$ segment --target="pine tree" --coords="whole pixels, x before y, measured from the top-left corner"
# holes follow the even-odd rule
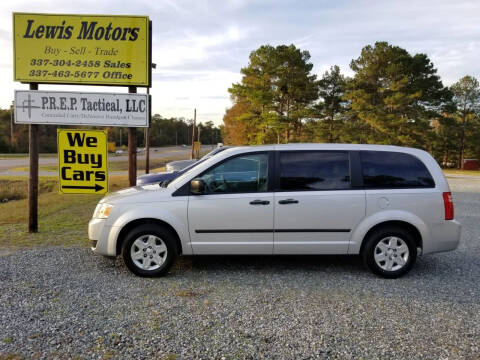
[[[306,51],[302,51],[293,45],[288,46],[282,45],[275,47],[264,45],[250,54],[250,60],[248,66],[240,70],[243,75],[241,83],[236,83],[229,89],[234,104],[243,103],[235,109],[242,109],[242,114],[237,114],[234,121],[249,123],[249,128],[254,128],[255,136],[249,138],[249,142],[261,143],[278,142],[282,141],[289,142],[292,137],[300,135],[303,119],[309,115],[311,111],[310,107],[317,98],[317,86],[316,75],[309,74],[314,66],[309,62],[310,54]],[[229,126],[225,126],[225,134],[228,139]]]
[[[370,142],[411,146],[429,148],[432,138],[431,121],[440,114],[443,107],[450,100],[451,94],[443,85],[432,63],[425,54],[410,55],[407,51],[399,47],[390,45],[385,42],[377,42],[374,47],[369,45],[363,48],[360,57],[352,61],[350,67],[356,74],[349,83],[345,98],[351,102],[351,114],[369,126],[368,133],[364,135],[363,141]]]

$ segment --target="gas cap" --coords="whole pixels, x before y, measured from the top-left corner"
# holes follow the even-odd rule
[[[390,206],[390,202],[388,198],[384,197],[382,197],[378,199],[378,206],[382,209],[388,208]]]

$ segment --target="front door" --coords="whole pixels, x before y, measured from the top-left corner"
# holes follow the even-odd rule
[[[192,249],[194,254],[273,254],[273,193],[271,187],[269,163],[273,157],[267,152],[248,153],[232,157],[209,169],[198,177],[205,183],[205,193],[201,195],[189,195],[188,218]]]
[[[351,184],[349,153],[340,151],[287,151],[278,153],[277,167],[278,179],[274,198],[275,206],[275,217],[274,254],[347,254],[351,232],[365,215],[365,191],[352,189]]]

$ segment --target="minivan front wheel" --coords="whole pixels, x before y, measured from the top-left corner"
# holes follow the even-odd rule
[[[154,224],[144,224],[135,228],[128,233],[123,244],[122,251],[122,256],[127,267],[135,274],[139,276],[146,277],[162,276],[166,274],[172,265],[177,255],[175,240],[171,232],[161,226]]]
[[[417,254],[417,250],[415,242],[411,234],[407,231],[399,227],[385,227],[375,231],[369,235],[362,253],[363,261],[368,268],[376,274],[386,278],[397,278],[407,273],[413,266],[416,260]]]

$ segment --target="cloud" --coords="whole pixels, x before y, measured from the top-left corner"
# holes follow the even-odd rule
[[[197,64],[204,64],[208,62],[217,63],[217,59],[227,56],[228,48],[235,48],[235,43],[237,42],[248,33],[247,29],[240,30],[237,25],[229,25],[221,29],[218,29],[214,32],[199,33],[198,30],[184,29],[182,32],[174,34],[169,33],[163,36],[162,40],[155,43],[152,56],[159,69],[174,68],[182,67],[187,64],[191,66]]]
[[[346,75],[352,75],[349,66],[350,61],[358,56],[365,45],[384,40],[407,49],[411,53],[426,53],[434,63],[445,84],[450,85],[466,74],[480,78],[478,63],[480,56],[480,27],[478,23],[480,2],[471,0],[427,0],[414,2],[374,0],[359,1],[299,0],[230,0],[218,1],[164,0],[160,1],[140,0],[133,1],[91,0],[76,2],[15,0],[0,2],[0,45],[4,50],[0,55],[0,77],[3,86],[0,90],[0,108],[9,106],[15,88],[26,88],[27,85],[13,84],[12,77],[11,11],[59,13],[76,13],[131,14],[148,15],[153,23],[153,61],[158,64],[153,73],[153,112],[166,116],[178,116],[191,117],[196,106],[199,121],[211,120],[220,125],[225,110],[230,104],[228,89],[233,82],[241,81],[240,68],[247,65],[249,53],[264,44],[293,44],[310,52],[314,72],[320,76],[333,65],[337,64]],[[73,87],[41,85],[41,88],[84,91],[111,91],[126,92],[123,88]]]

